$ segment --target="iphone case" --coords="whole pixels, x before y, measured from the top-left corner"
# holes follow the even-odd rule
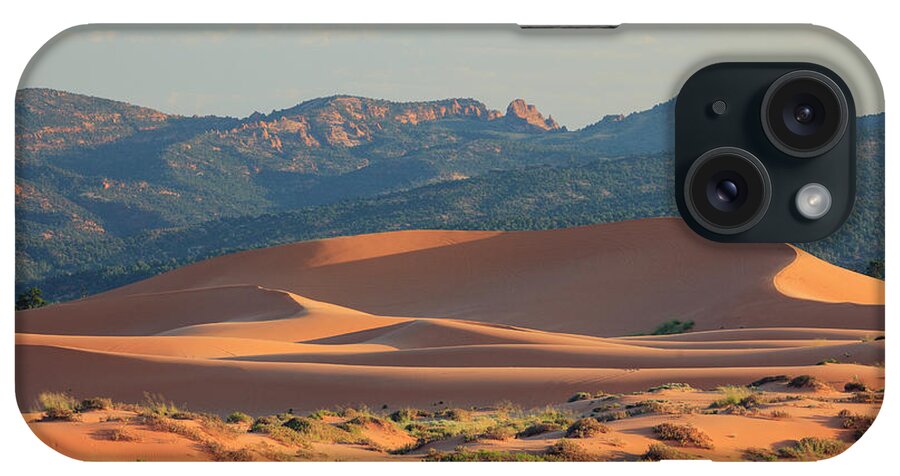
[[[717,26],[668,25],[579,28],[497,26],[90,26],[65,30],[35,54],[16,94],[16,389],[20,410],[34,434],[56,452],[82,460],[216,460],[581,461],[689,459],[771,461],[824,459],[842,452],[862,436],[882,405],[884,382],[884,110],[881,86],[869,62],[849,41],[827,29],[807,25]],[[808,61],[832,69],[848,83],[857,107],[857,200],[848,222],[827,240],[803,244],[721,244],[697,236],[680,220],[674,200],[673,100],[685,79],[704,66],[725,61]]]

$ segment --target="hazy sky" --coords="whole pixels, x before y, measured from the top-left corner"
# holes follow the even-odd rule
[[[502,111],[512,99],[522,97],[572,130],[594,122],[604,115],[645,109],[674,96],[681,84],[698,67],[723,60],[811,60],[833,67],[852,85],[860,114],[883,111],[882,92],[868,65],[852,45],[828,31],[807,26],[763,27],[670,27],[626,26],[615,30],[581,29],[565,30],[521,29],[513,25],[489,26],[386,26],[146,27],[100,25],[80,27],[66,31],[50,42],[36,55],[23,76],[20,87],[48,87],[130,102],[171,113],[243,116],[285,108],[305,100],[336,94],[349,94],[403,101],[470,96]]]

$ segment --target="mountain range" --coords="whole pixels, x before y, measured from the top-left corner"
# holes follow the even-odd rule
[[[631,115],[609,115],[582,129],[570,131],[520,98],[512,101],[505,112],[490,109],[478,100],[461,98],[403,103],[351,96],[319,98],[267,114],[255,113],[245,118],[176,116],[121,102],[47,89],[24,89],[16,96],[16,290],[37,285],[53,300],[64,300],[109,289],[192,261],[237,250],[336,235],[417,228],[494,229],[538,229],[677,214],[670,190],[673,100]],[[837,235],[810,246],[816,255],[860,271],[883,255],[883,114],[859,118],[859,195],[853,217]]]

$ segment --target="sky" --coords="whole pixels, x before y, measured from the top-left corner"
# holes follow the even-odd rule
[[[412,101],[462,97],[478,99],[494,109],[504,110],[511,100],[521,97],[572,130],[592,123],[607,115],[643,110],[674,97],[683,81],[702,66],[724,60],[798,60],[818,62],[837,71],[851,85],[860,115],[883,111],[883,93],[871,66],[852,44],[828,30],[809,26],[648,26],[628,25],[614,29],[523,29],[514,25],[348,26],[129,26],[89,25],[66,30],[47,43],[32,60],[22,76],[20,87],[46,87],[123,101],[175,114],[245,116],[257,111],[266,113],[318,97],[347,94],[401,101]]]

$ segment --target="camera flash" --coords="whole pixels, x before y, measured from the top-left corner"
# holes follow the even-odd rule
[[[826,215],[831,208],[832,198],[829,190],[823,185],[816,183],[811,183],[800,188],[795,197],[795,205],[799,213],[804,217],[811,220],[816,220]]]

